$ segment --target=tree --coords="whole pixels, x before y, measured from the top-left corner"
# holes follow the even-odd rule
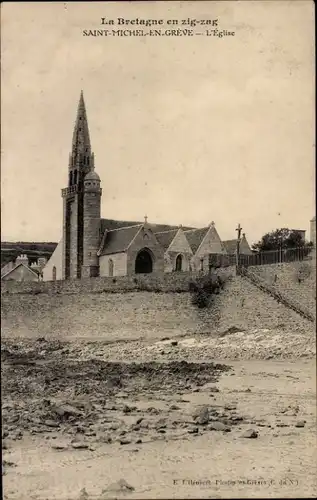
[[[310,245],[304,240],[300,231],[292,230],[286,228],[282,228],[265,234],[258,243],[253,244],[252,247],[253,250],[262,251],[267,251],[285,249],[295,248],[302,247],[306,247]]]

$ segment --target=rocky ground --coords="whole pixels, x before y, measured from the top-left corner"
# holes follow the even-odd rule
[[[240,332],[232,328],[220,335],[170,338],[145,342],[141,340],[109,343],[81,341],[64,342],[53,340],[2,339],[2,424],[4,491],[5,498],[78,499],[83,498],[198,498],[290,496],[313,496],[317,492],[314,476],[314,440],[316,420],[314,370],[314,336],[278,331],[258,330],[251,332]]]

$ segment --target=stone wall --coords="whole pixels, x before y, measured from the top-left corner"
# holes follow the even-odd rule
[[[254,266],[250,267],[250,271],[251,271],[259,276],[275,289],[280,292],[287,298],[301,304],[304,308],[309,310],[312,314],[316,316],[316,261],[314,257],[313,259],[305,261],[272,265]]]
[[[199,275],[197,273],[177,272],[167,273],[169,274],[156,273],[128,276],[106,277],[102,277],[86,279],[49,282],[25,283],[5,282],[1,281],[1,294],[32,294],[34,295],[43,293],[48,294],[74,294],[95,293],[110,292],[114,293],[141,290],[151,291],[174,292],[184,292],[188,291],[189,280]],[[220,271],[224,275],[232,275],[236,272],[233,267]]]
[[[112,278],[98,278],[82,280],[30,283],[2,282],[2,336],[47,336],[63,338],[87,338],[109,340],[146,337],[153,339],[188,334],[202,333],[211,334],[224,331],[232,326],[246,330],[257,328],[278,329],[288,335],[295,331],[305,331],[314,329],[314,325],[261,291],[246,279],[235,275],[234,267],[221,270],[229,279],[220,295],[215,296],[210,308],[200,309],[192,305],[191,297],[188,291],[189,280],[198,275],[187,273],[154,274]],[[277,275],[283,285],[282,291],[291,293],[294,287],[298,287],[302,294],[312,294],[315,288],[310,287],[316,275],[310,274],[300,285],[293,279],[296,268],[293,263],[278,267]],[[262,267],[257,269],[267,281],[272,278],[273,266]],[[287,281],[290,286],[289,290],[284,287]]]
[[[6,293],[2,295],[2,337],[17,336],[37,337],[41,336],[64,339],[69,338],[82,338],[109,341],[114,340],[144,338],[151,340],[167,337],[175,337],[186,334],[193,335],[198,333],[217,334],[233,326],[246,330],[255,328],[284,329],[289,336],[294,330],[307,330],[313,328],[313,325],[260,291],[242,277],[232,277],[221,294],[215,297],[209,309],[199,309],[191,303],[191,296],[188,292],[178,293],[159,293],[143,291],[129,291],[113,293],[94,293],[90,291],[83,293],[42,293],[35,295],[30,293],[18,294]]]
[[[99,271],[101,277],[105,277],[110,276],[110,266],[109,264],[111,260],[113,264],[113,277],[120,276],[125,276],[127,272],[127,253],[115,253],[117,254],[103,255],[99,257],[99,264],[100,266]]]

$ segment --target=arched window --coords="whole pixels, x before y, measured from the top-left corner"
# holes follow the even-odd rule
[[[114,272],[114,264],[112,259],[109,259],[108,266],[109,264],[109,276],[112,277]]]
[[[179,254],[176,259],[176,263],[175,270],[178,271],[182,271],[182,255]]]
[[[74,175],[74,183],[76,186],[77,182],[77,170],[75,170]]]
[[[56,281],[56,266],[53,266],[52,273],[52,277],[53,281]]]

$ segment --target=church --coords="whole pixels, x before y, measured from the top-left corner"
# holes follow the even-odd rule
[[[94,154],[91,149],[90,137],[83,93],[81,91],[74,129],[71,152],[69,156],[68,175],[68,186],[62,189],[63,213],[63,224],[61,240],[43,270],[43,281],[90,278],[101,276],[122,276],[143,273],[156,273],[188,271],[202,271],[208,269],[209,254],[226,255],[235,253],[235,240],[221,241],[213,221],[203,228],[184,227],[150,223],[145,215],[144,221],[121,221],[101,218],[101,201],[102,193],[101,180],[95,169]],[[240,243],[240,251],[244,254],[253,254],[244,234]]]

